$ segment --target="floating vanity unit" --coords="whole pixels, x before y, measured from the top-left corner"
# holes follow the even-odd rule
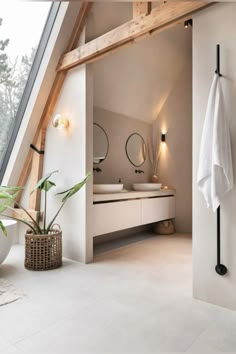
[[[162,183],[141,183],[148,179],[147,174],[150,172],[147,157],[147,146],[144,139],[140,133],[134,131],[127,138],[125,146],[117,146],[113,147],[113,141],[109,142],[108,136],[105,130],[99,124],[94,123],[94,162],[93,209],[93,237],[98,236],[134,227],[154,223],[163,220],[175,218],[175,190],[161,190]],[[117,151],[117,147],[120,148],[119,154],[126,154],[127,160],[122,157],[121,171],[123,168],[123,176],[127,167],[134,178],[133,191],[123,191],[123,183],[113,184],[97,184],[102,180],[115,180],[114,174],[112,178],[112,166],[111,161],[116,161],[117,157],[115,155],[113,160],[108,154]],[[144,133],[144,126],[139,126],[139,130]],[[128,127],[134,123],[130,122],[127,126]],[[114,130],[113,135],[118,134]],[[116,176],[116,180],[122,181]],[[105,162],[107,156],[110,158]],[[100,167],[97,167],[98,163]]]
[[[129,228],[152,223],[167,219],[171,219],[175,217],[175,190],[161,190],[159,191],[129,191],[111,194],[93,194],[93,209],[94,227],[93,236],[96,236],[122,230]]]

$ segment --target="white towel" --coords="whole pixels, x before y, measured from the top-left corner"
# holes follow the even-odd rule
[[[233,188],[233,173],[230,138],[229,129],[227,120],[224,113],[222,92],[219,75],[215,74],[210,91],[203,131],[201,143],[197,183],[200,190],[203,194],[207,204],[207,207],[211,207],[214,212],[221,203],[222,199],[227,192]]]

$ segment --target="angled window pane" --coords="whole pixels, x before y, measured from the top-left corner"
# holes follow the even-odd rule
[[[3,1],[0,5],[0,105],[0,182],[2,178],[24,113],[43,54],[59,7],[59,2],[52,4],[52,2],[45,1],[33,2],[24,1],[8,2]]]

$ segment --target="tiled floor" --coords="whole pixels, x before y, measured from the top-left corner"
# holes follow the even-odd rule
[[[146,235],[146,239],[133,243],[127,244],[119,248],[101,253],[101,247],[94,264],[84,265],[66,260],[63,267],[55,271],[43,272],[30,272],[23,268],[23,247],[15,246],[7,260],[0,268],[0,275],[25,292],[26,296],[17,302],[0,308],[0,353],[49,354],[108,353],[123,353],[190,352],[236,352],[236,313],[191,299],[191,240],[188,236],[180,235],[162,237]]]

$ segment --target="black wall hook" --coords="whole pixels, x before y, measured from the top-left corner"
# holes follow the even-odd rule
[[[221,78],[222,76],[222,74],[220,72],[220,46],[221,45],[217,44],[216,49],[216,68],[215,73],[219,75]]]
[[[44,154],[44,151],[42,150],[40,150],[32,144],[30,146],[31,150],[32,149],[39,154],[42,155]]]

